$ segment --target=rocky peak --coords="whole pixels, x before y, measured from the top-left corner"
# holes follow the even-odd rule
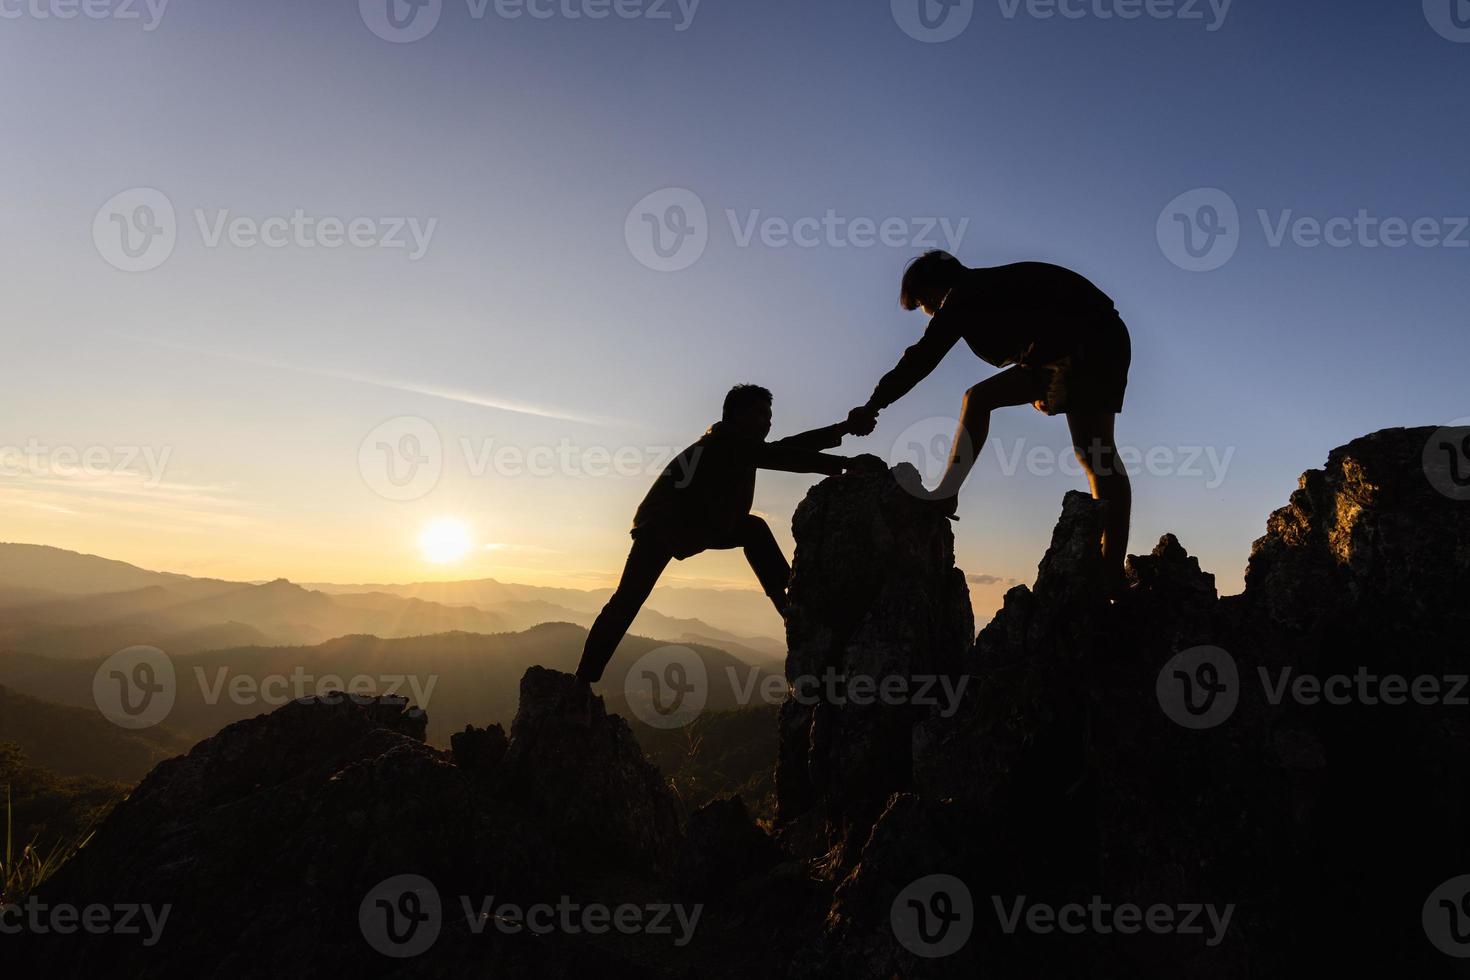
[[[793,523],[797,546],[789,595],[787,680],[797,691],[782,705],[780,749],[777,771],[778,820],[788,841],[801,850],[825,852],[832,845],[837,863],[856,852],[891,793],[907,786],[912,766],[912,729],[929,709],[911,705],[891,707],[856,694],[855,684],[888,679],[917,686],[961,674],[963,657],[973,638],[973,616],[963,573],[955,567],[951,524],[902,485],[917,483],[917,472],[905,465],[893,472],[851,474],[827,479],[811,490],[796,512]]]
[[[1355,440],[1331,452],[1324,468],[1305,472],[1288,505],[1270,515],[1265,536],[1254,542],[1247,575],[1247,594],[1255,611],[1287,629],[1302,630],[1317,626],[1340,609],[1376,603],[1425,617],[1464,617],[1467,603],[1454,573],[1470,568],[1470,532],[1464,524],[1465,501],[1446,494],[1433,441],[1442,430],[1427,427],[1386,429]]]
[[[611,851],[619,863],[648,868],[660,875],[670,871],[676,854],[679,831],[676,805],[659,771],[647,761],[625,719],[607,713],[602,698],[594,696],[571,675],[534,666],[522,677],[518,710],[497,776],[533,813],[563,834],[562,846],[589,866],[600,866]]]

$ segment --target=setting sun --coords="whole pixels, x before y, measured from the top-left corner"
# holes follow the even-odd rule
[[[451,563],[464,557],[474,546],[470,530],[462,521],[450,518],[444,518],[435,521],[426,526],[418,538],[418,543],[422,557],[429,562],[439,564]]]

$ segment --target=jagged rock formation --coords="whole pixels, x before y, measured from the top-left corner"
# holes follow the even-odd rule
[[[639,950],[593,949],[586,934],[555,943],[471,927],[457,896],[554,903],[564,894],[586,903],[620,895],[657,896],[663,864],[674,862],[682,847],[673,798],[620,717],[606,715],[599,698],[575,707],[566,696],[574,678],[534,667],[521,682],[521,705],[508,744],[499,728],[455,736],[462,760],[424,744],[425,714],[394,698],[316,697],[228,727],[183,757],[160,765],[111,816],[93,840],[38,896],[48,904],[145,904],[172,909],[162,941],[152,950],[126,936],[25,935],[26,954],[50,975],[249,976],[327,976],[394,971],[405,976],[581,976],[590,971],[622,977],[658,975]],[[396,875],[419,875],[433,883],[443,904],[442,933],[427,955],[396,962],[366,944],[359,907],[376,885]]]
[[[865,679],[957,678],[975,629],[964,574],[955,567],[951,523],[899,484],[903,480],[918,481],[917,473],[906,464],[893,477],[884,472],[829,479],[812,490],[796,511],[793,526],[797,547],[790,590],[787,679],[798,691],[781,706],[781,750],[776,777],[779,822],[797,850],[835,845],[832,855],[841,865],[863,842],[890,794],[910,783],[912,729],[923,709],[862,702],[879,700],[859,687]]]
[[[1334,451],[1323,471],[1312,471],[1254,548],[1244,595],[1216,601],[1213,581],[1172,535],[1130,563],[1131,592],[1113,608],[1089,600],[1090,551],[1101,509],[1079,493],[1070,495],[1034,588],[1016,588],[968,656],[975,693],[952,718],[928,717],[915,728],[912,783],[893,796],[834,898],[823,940],[798,966],[800,976],[1211,977],[1284,976],[1355,969],[1427,976],[1455,976],[1458,963],[1430,944],[1420,914],[1435,887],[1470,868],[1463,827],[1470,818],[1470,720],[1464,706],[1368,703],[1360,694],[1334,705],[1277,693],[1283,676],[1392,675],[1440,679],[1443,694],[1470,670],[1464,643],[1470,621],[1470,506],[1439,493],[1426,480],[1421,458],[1432,429],[1381,431]],[[1006,931],[997,907],[1021,896],[1040,902],[1235,905],[1218,946],[1198,936]],[[941,873],[959,877],[971,890],[975,932],[959,953],[927,960],[899,941],[891,921],[893,901],[915,878]],[[1186,726],[1172,719],[1189,695],[1180,680],[1210,682],[1194,662],[1168,667],[1173,655],[1207,644],[1225,650],[1218,675],[1229,690]]]
[[[958,701],[864,704],[791,700],[782,709],[776,833],[756,828],[738,799],[708,803],[680,829],[672,796],[621,720],[558,673],[534,668],[523,678],[515,724],[455,734],[450,753],[423,744],[424,718],[395,701],[302,702],[233,726],[155,771],[39,897],[50,903],[171,903],[170,931],[154,950],[118,936],[26,936],[0,950],[34,975],[265,976],[725,977],[850,978],[1247,978],[1364,972],[1421,977],[1463,976],[1462,966],[1426,938],[1431,892],[1470,869],[1470,706],[1443,703],[1470,668],[1470,504],[1440,492],[1425,478],[1427,428],[1378,432],[1333,451],[1324,470],[1310,472],[1253,549],[1245,594],[1225,599],[1173,534],[1129,562],[1130,592],[1113,606],[1096,599],[1100,504],[1070,493],[1034,585],[1013,589],[996,619],[976,638],[948,524],[884,474],[847,474],[816,486],[798,511],[787,677],[943,678],[963,686]],[[458,894],[515,901],[692,902],[703,911],[693,942],[680,946],[650,936],[506,933],[457,908]],[[408,873],[431,879],[445,903],[441,935],[423,955],[394,961],[369,948],[359,906],[380,880]],[[1201,932],[1102,929],[1087,910],[1075,935],[1026,927],[1025,907],[1098,904],[1229,909],[1228,924],[1192,919]],[[1419,678],[1438,679],[1440,703],[1369,703],[1363,676]],[[1289,686],[1305,674],[1342,696],[1334,704]]]

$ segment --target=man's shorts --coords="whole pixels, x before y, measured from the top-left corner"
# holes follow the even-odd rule
[[[1052,363],[1023,369],[1034,374],[1037,401],[1044,401],[1048,415],[1071,413],[1120,413],[1123,409],[1131,359],[1131,342],[1126,324],[1116,315],[1087,330],[1080,345],[1072,355]]]

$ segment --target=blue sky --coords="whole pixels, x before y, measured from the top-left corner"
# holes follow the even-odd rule
[[[1267,515],[1334,446],[1378,427],[1443,423],[1466,415],[1470,234],[1457,220],[1470,213],[1470,40],[1437,4],[1157,4],[1125,21],[1128,0],[1064,3],[1072,18],[1008,0],[974,4],[967,28],[952,40],[924,44],[900,28],[912,0],[669,4],[560,0],[515,19],[447,0],[426,37],[396,44],[370,31],[372,4],[171,0],[158,17],[44,18],[66,0],[0,2],[0,159],[6,178],[6,445],[44,447],[5,475],[0,537],[95,551],[156,567],[249,578],[345,579],[494,577],[559,584],[605,585],[620,566],[628,521],[649,480],[635,465],[612,476],[581,476],[588,452],[635,449],[647,462],[699,435],[732,382],[757,381],[775,390],[778,430],[830,423],[860,402],[924,323],[896,306],[898,275],[912,255],[963,227],[956,252],[972,266],[1038,258],[1078,269],[1114,297],[1133,333],[1136,360],[1119,440],[1163,462],[1136,477],[1135,552],[1171,530],[1234,592]],[[996,444],[965,490],[957,533],[960,562],[971,574],[1030,581],[1065,491],[1083,482],[1045,465],[1007,467],[1019,452],[1066,453],[1065,425],[1022,408],[996,416]],[[964,390],[991,370],[960,348],[869,437],[846,446],[895,459],[949,425]],[[677,272],[647,268],[625,230],[636,203],[669,187],[688,190],[705,210],[703,253]],[[420,497],[390,500],[363,470],[362,443],[385,421],[422,418],[440,439],[439,479]],[[123,272],[93,226],[117,194],[131,218],[137,187],[159,191],[175,211],[176,245],[154,269]],[[1221,191],[1240,214],[1219,268],[1189,272],[1159,225],[1172,201],[1198,188]],[[250,243],[249,230],[298,211],[310,222],[366,220],[364,241],[406,240],[406,247],[327,248],[293,232],[279,249]],[[426,563],[415,542],[424,524],[448,516],[472,531],[475,550],[449,566]],[[768,474],[756,498],[789,549],[788,518],[810,479]],[[503,447],[570,447],[544,477],[474,462]],[[704,556],[674,569],[678,581],[746,585],[739,554]],[[1357,218],[1341,247],[1319,244],[1293,221]],[[60,447],[105,448],[107,462],[76,478],[54,456]],[[809,248],[784,242],[780,227],[832,214]],[[1372,247],[1392,218],[1419,227],[1418,243]],[[159,480],[122,461],[131,446],[168,460]],[[890,222],[890,242],[864,245],[852,221]],[[247,219],[238,239],[209,240],[222,215]],[[998,603],[1000,585],[978,587],[977,604]],[[569,17],[603,8],[640,16]]]

